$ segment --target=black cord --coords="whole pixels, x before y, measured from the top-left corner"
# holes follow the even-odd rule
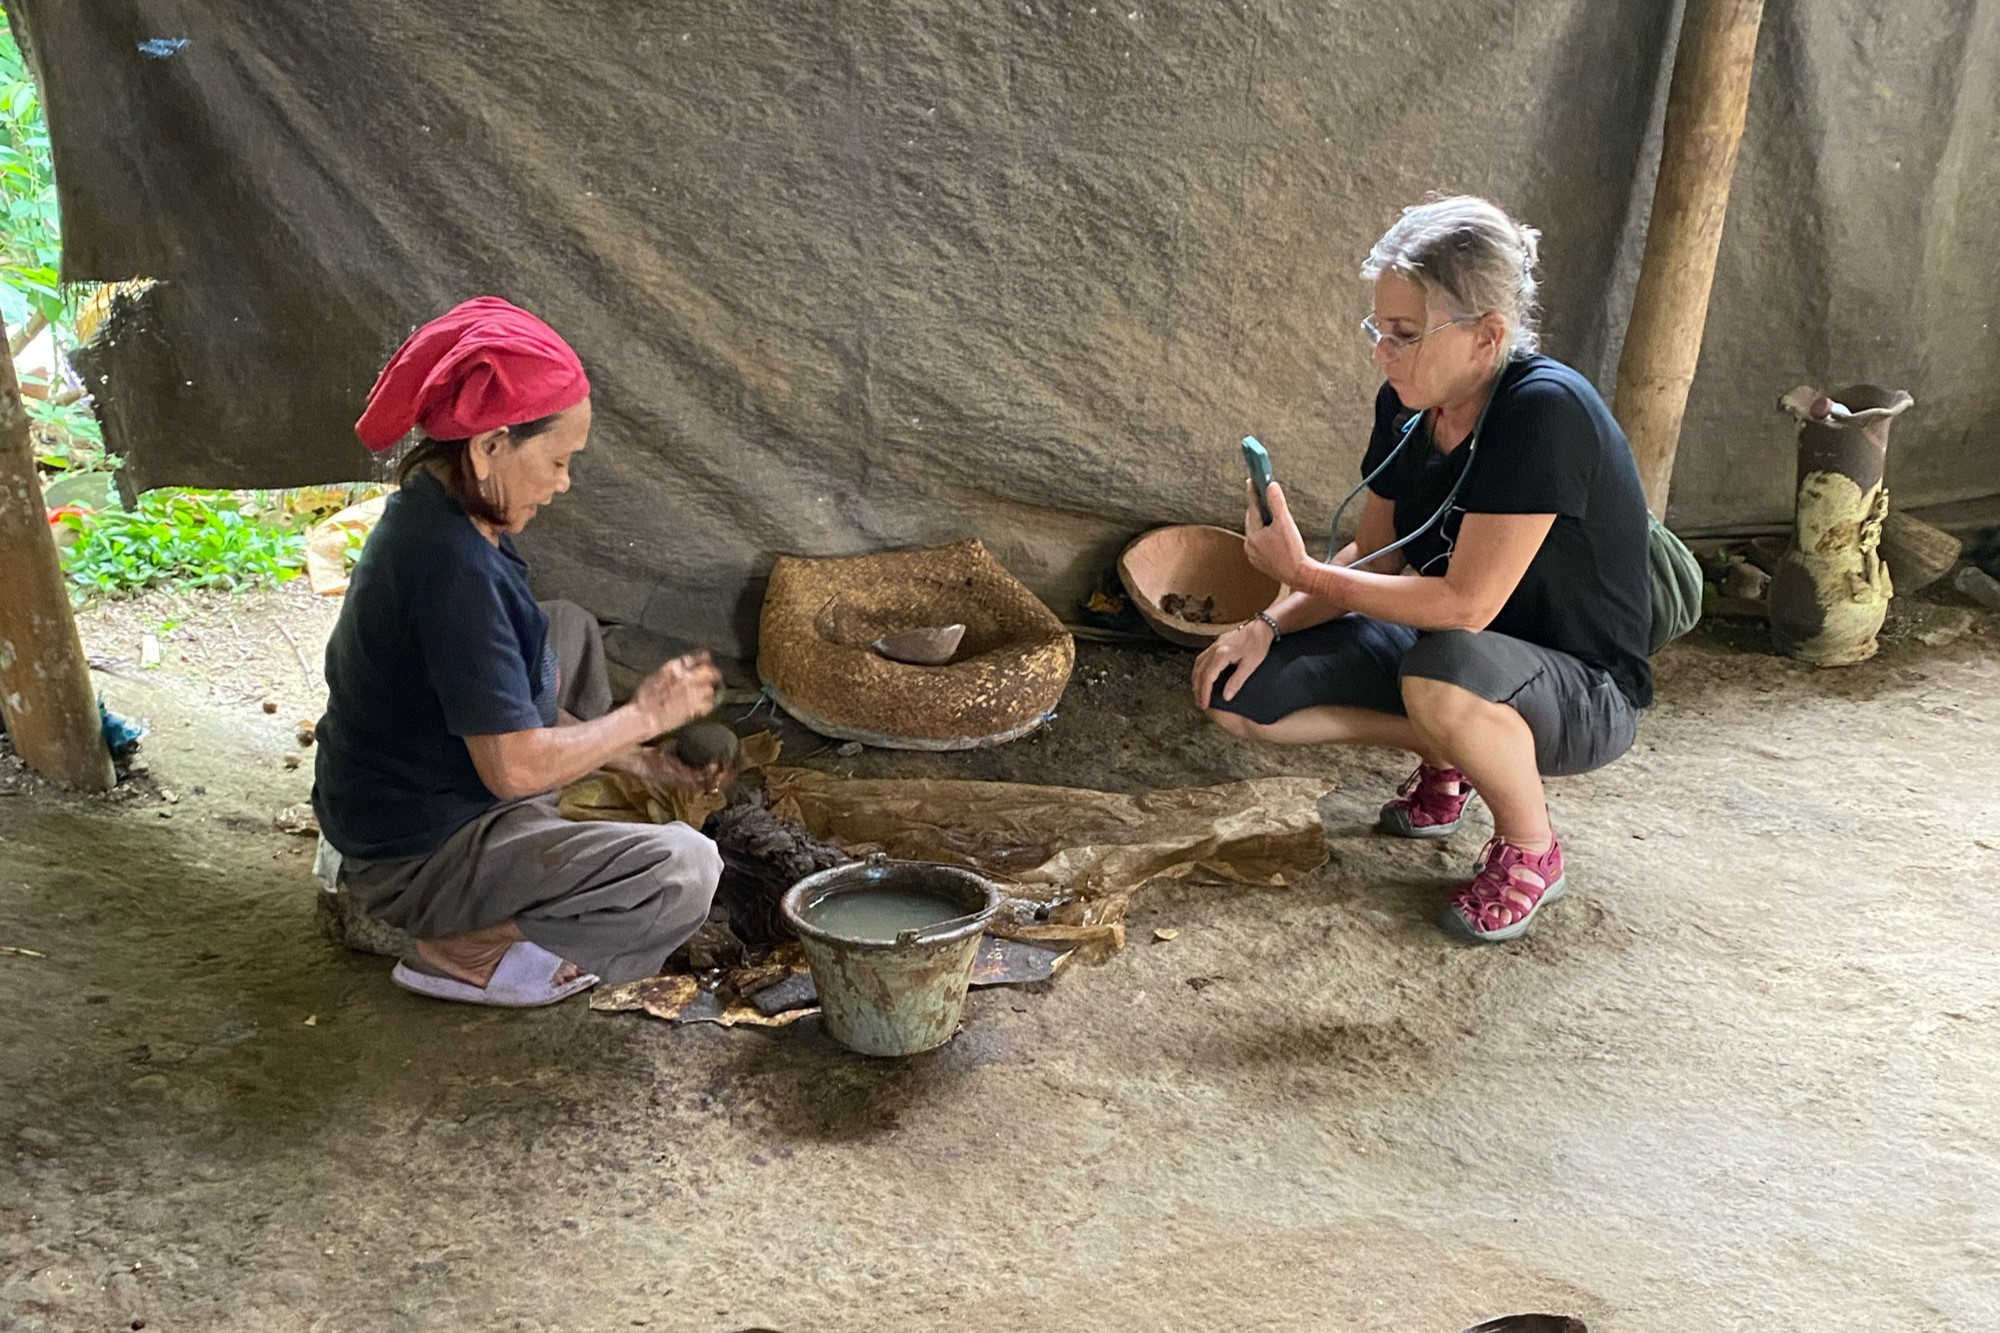
[[[1411,533],[1365,557],[1358,558],[1348,567],[1358,569],[1383,556],[1402,549],[1428,532],[1447,516],[1466,481],[1475,457],[1478,437],[1498,391],[1499,379],[1497,374],[1465,445],[1466,455],[1465,463],[1441,505],[1433,515]],[[1339,551],[1341,544],[1339,533],[1341,520],[1352,501],[1396,461],[1415,434],[1416,427],[1424,418],[1420,411],[1404,427],[1402,437],[1386,458],[1351,491],[1336,510],[1329,542],[1327,562],[1332,563]]]

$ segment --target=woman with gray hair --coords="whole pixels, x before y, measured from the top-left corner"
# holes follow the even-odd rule
[[[1269,522],[1253,496],[1245,521],[1250,561],[1292,591],[1201,654],[1193,676],[1197,701],[1219,725],[1239,736],[1283,743],[1351,743],[1412,750],[1420,764],[1380,815],[1383,830],[1407,838],[1443,838],[1456,831],[1475,792],[1489,804],[1495,830],[1467,882],[1451,892],[1441,920],[1447,929],[1484,943],[1515,939],[1565,887],[1563,853],[1545,802],[1542,777],[1582,773],[1612,762],[1629,748],[1652,696],[1647,504],[1628,443],[1598,393],[1580,373],[1537,352],[1534,309],[1538,233],[1486,200],[1453,196],[1409,208],[1373,249],[1361,272],[1374,286],[1374,314],[1361,323],[1384,377],[1362,475],[1366,501],[1356,538],[1323,563],[1310,557],[1279,486],[1268,487]]]

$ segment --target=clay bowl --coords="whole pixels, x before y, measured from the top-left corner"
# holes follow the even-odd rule
[[[1125,590],[1151,628],[1173,643],[1201,648],[1269,606],[1283,590],[1277,582],[1254,569],[1245,555],[1242,534],[1211,525],[1177,525],[1151,530],[1133,541],[1119,557],[1118,573]],[[1160,603],[1171,593],[1195,599],[1214,598],[1213,623],[1196,623],[1167,613]]]

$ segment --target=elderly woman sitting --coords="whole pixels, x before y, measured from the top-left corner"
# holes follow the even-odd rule
[[[1541,778],[1591,771],[1627,751],[1654,687],[1647,657],[1652,612],[1646,501],[1628,443],[1592,384],[1575,370],[1537,353],[1533,317],[1537,234],[1485,200],[1459,196],[1410,208],[1376,245],[1362,271],[1373,282],[1374,314],[1362,323],[1384,378],[1363,470],[1367,499],[1356,539],[1324,563],[1310,557],[1278,486],[1269,487],[1270,524],[1250,505],[1245,542],[1252,563],[1294,591],[1204,651],[1193,674],[1196,699],[1222,727],[1242,736],[1283,743],[1343,742],[1397,747],[1417,754],[1420,765],[1381,813],[1384,831],[1410,838],[1443,838],[1457,829],[1475,792],[1490,806],[1496,833],[1443,911],[1446,928],[1483,942],[1513,939],[1565,888],[1564,852],[1551,824]]]
[[[670,784],[702,785],[722,775],[692,772],[641,744],[709,712],[721,679],[704,654],[669,662],[641,684],[628,704],[612,710],[596,623],[571,604],[537,605],[511,538],[570,484],[570,463],[585,447],[591,424],[590,384],[574,351],[541,320],[495,297],[467,302],[415,332],[382,370],[356,431],[372,451],[392,447],[418,426],[424,438],[403,460],[395,493],[357,568],[326,654],[329,706],[321,725],[313,802],[326,838],[343,857],[343,882],[364,910],[417,938],[416,951],[393,970],[397,985],[437,998],[513,1007],[551,1003],[595,984],[651,976],[706,917],[722,868],[714,844],[687,825],[574,824],[559,815],[555,791],[602,766],[620,766]]]

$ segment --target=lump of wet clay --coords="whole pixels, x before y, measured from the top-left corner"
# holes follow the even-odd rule
[[[912,665],[941,666],[949,663],[961,644],[966,628],[964,624],[953,624],[948,626],[905,631],[880,637],[871,646],[876,653],[889,660]]]
[[[709,818],[702,831],[715,841],[724,867],[713,903],[725,912],[735,937],[751,949],[765,947],[793,937],[778,907],[787,890],[810,874],[855,860],[851,855],[770,811],[768,791],[752,787],[739,790],[725,807]]]
[[[740,762],[741,749],[739,739],[729,727],[715,723],[696,723],[682,729],[675,737],[674,750],[676,756],[682,763],[699,770],[715,765],[733,768]]]

